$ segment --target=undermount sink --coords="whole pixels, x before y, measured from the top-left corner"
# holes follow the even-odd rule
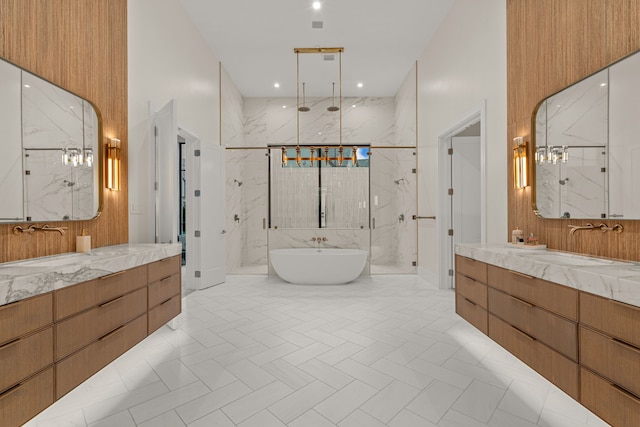
[[[51,267],[62,266],[77,263],[89,255],[81,253],[72,253],[68,254],[56,255],[31,259],[11,262],[2,265],[2,267]]]
[[[528,253],[526,257],[538,261],[559,264],[578,266],[603,266],[628,265],[629,263],[621,261],[590,257],[559,252],[546,252],[542,253]]]

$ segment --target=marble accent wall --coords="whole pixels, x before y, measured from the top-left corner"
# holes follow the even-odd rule
[[[224,67],[221,67],[220,81],[221,83],[221,91],[220,95],[221,99],[221,145],[225,146],[236,147],[243,146],[244,130],[243,131],[244,113],[244,99]]]
[[[18,107],[21,103],[20,69],[4,61],[0,61],[0,92],[2,96],[0,100],[0,128],[3,134],[2,153],[0,157],[0,201],[0,220],[19,220],[23,218],[23,180],[21,140],[21,113]]]
[[[329,248],[359,249],[369,251],[370,245],[370,235],[369,230],[323,229],[312,228],[308,229],[269,229],[269,250],[287,248],[312,248],[316,247]],[[370,274],[370,256],[363,270],[362,276]],[[318,243],[319,242],[310,240],[314,237],[327,237],[326,241]],[[269,275],[275,275],[273,268],[269,262]]]
[[[227,146],[295,145],[297,141],[296,126],[296,98],[244,98],[244,137],[242,142],[234,141]],[[364,98],[344,98],[342,102],[343,138],[343,145],[357,144],[390,145],[394,143],[395,98]],[[300,144],[307,145],[336,144],[339,140],[339,113],[326,111],[332,104],[331,98],[312,98],[306,100],[306,106],[311,107],[310,112],[300,112]]]

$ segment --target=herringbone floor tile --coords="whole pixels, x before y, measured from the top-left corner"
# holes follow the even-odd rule
[[[28,427],[73,426],[161,426],[169,427],[242,426],[340,427],[485,426],[502,427],[523,426],[565,427],[607,425],[456,315],[453,291],[435,289],[414,275],[399,276],[371,276],[343,286],[298,286],[263,276],[229,276],[225,284],[187,295],[176,331],[165,326],[31,421]]]

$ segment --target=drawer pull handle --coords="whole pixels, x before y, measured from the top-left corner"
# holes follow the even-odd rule
[[[99,341],[102,341],[107,339],[116,334],[122,330],[123,330],[126,325],[122,325],[116,329],[106,334],[100,338],[99,337]]]
[[[174,297],[170,298],[169,298],[160,304],[160,306],[162,306],[170,302],[173,298]]]
[[[640,354],[640,349],[632,345],[618,339],[614,338],[610,338],[613,342],[621,346],[639,354]]]
[[[528,334],[523,331],[512,325],[510,325],[512,329],[529,340],[531,341],[535,341],[535,338],[532,337]]]
[[[5,345],[0,346],[0,350],[3,350],[13,346],[19,342],[20,341],[20,337],[9,342],[4,344]]]
[[[19,389],[22,384],[18,384],[8,389],[2,393],[0,395],[0,399],[7,397],[12,394],[19,390]]]
[[[125,273],[124,269],[123,271],[116,272],[108,275],[99,277],[99,280],[102,280],[111,278]]]
[[[468,302],[474,306],[478,305],[477,304],[471,300],[465,297],[464,299]]]
[[[100,308],[103,308],[115,303],[116,302],[124,298],[124,296],[121,296],[106,302],[99,305]]]
[[[640,398],[616,384],[611,383],[611,385],[614,389],[620,393],[636,402],[638,404],[640,404]]]
[[[534,279],[534,277],[526,274],[511,270],[507,270],[511,273],[528,279]]]
[[[164,282],[172,278],[173,276],[171,275],[169,276],[168,276],[160,280],[162,282]]]
[[[512,295],[508,295],[510,298],[522,304],[528,306],[526,307],[533,308],[534,306],[534,305],[521,299],[516,297]]]

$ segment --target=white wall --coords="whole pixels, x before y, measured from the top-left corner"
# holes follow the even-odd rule
[[[148,104],[155,112],[173,98],[177,101],[178,125],[201,139],[203,144],[219,144],[219,61],[209,49],[182,7],[179,0],[130,0],[128,4],[128,40],[129,152],[129,194],[130,212],[129,225],[129,241],[134,242],[154,242],[154,200],[152,174],[152,154],[148,129]]]
[[[506,236],[507,222],[506,167],[506,119],[506,6],[504,0],[457,0],[418,61],[419,115],[418,129],[419,153],[419,215],[434,215],[438,210],[438,136],[467,116],[479,110],[486,99],[486,132],[487,213],[487,242],[492,243],[504,242]],[[419,221],[419,271],[427,280],[438,281],[438,238],[436,221]]]

